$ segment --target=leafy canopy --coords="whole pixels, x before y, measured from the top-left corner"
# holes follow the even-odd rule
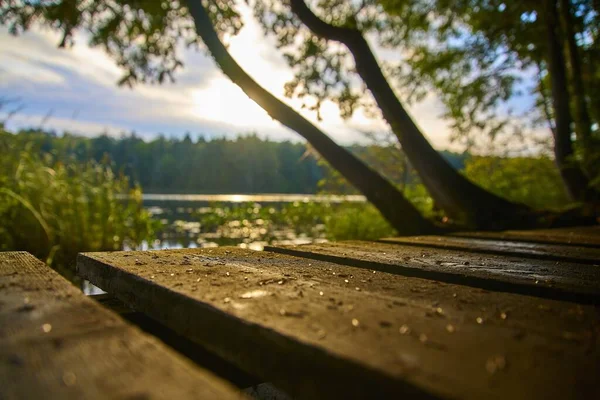
[[[173,80],[175,72],[183,66],[181,55],[182,48],[202,45],[195,31],[194,23],[183,3],[179,1],[115,0],[6,0],[0,6],[0,24],[8,25],[11,33],[20,34],[36,23],[50,27],[63,33],[60,46],[67,47],[74,44],[74,34],[78,31],[83,31],[89,36],[89,46],[103,48],[125,72],[120,84],[132,85],[138,82],[161,83],[166,79]],[[207,8],[216,28],[221,35],[236,35],[243,25],[239,15],[234,8],[234,1],[211,1]]]
[[[522,78],[542,60],[542,44],[538,16],[539,1],[505,2],[498,0],[364,0],[360,1],[321,0],[309,2],[313,11],[331,25],[357,28],[385,55],[380,61],[388,77],[404,98],[409,101],[420,101],[434,89],[438,94],[458,139],[482,132],[494,135],[509,128],[509,121],[515,121],[505,103],[520,92]],[[201,43],[184,1],[106,0],[99,1],[87,0],[6,0],[0,7],[0,23],[9,25],[11,33],[19,34],[36,22],[63,32],[60,46],[72,46],[75,31],[86,31],[91,46],[101,47],[112,56],[125,73],[120,83],[130,85],[140,82],[160,83],[167,79],[174,79],[174,73],[183,66],[181,52],[187,46],[199,47]],[[285,59],[294,71],[294,77],[285,87],[286,95],[305,99],[305,106],[318,112],[324,100],[330,100],[338,104],[342,117],[349,117],[361,106],[376,116],[378,112],[371,97],[356,73],[353,61],[345,47],[316,37],[294,16],[287,0],[256,0],[251,2],[255,16],[267,33],[273,36]],[[237,34],[243,26],[238,9],[240,2],[229,0],[203,0],[219,36],[226,37]],[[591,2],[580,0],[578,4],[578,19],[584,26],[579,31],[586,32],[595,27]]]

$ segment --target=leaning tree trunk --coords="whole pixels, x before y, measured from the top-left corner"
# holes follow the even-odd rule
[[[581,140],[585,147],[591,136],[591,121],[587,104],[587,98],[584,87],[582,75],[581,60],[578,47],[576,42],[570,0],[561,0],[561,5],[560,9],[563,17],[564,33],[566,38],[571,74],[571,78],[574,100],[576,131],[579,140]]]
[[[555,0],[548,0],[546,4],[546,13],[545,18],[547,41],[548,68],[550,75],[553,108],[554,110],[555,127],[553,131],[555,160],[558,167],[564,184],[571,198],[576,201],[584,201],[589,195],[588,179],[583,173],[578,164],[573,158],[574,154],[571,136],[571,118],[565,61],[558,33],[558,12]]]
[[[346,46],[354,57],[357,71],[373,95],[384,117],[399,140],[405,153],[431,195],[439,206],[451,215],[464,217],[475,226],[481,229],[494,229],[524,222],[520,219],[529,211],[526,206],[513,203],[489,192],[471,182],[452,167],[429,143],[404,108],[386,79],[376,59],[361,32],[356,29],[332,26],[317,17],[302,0],[291,0],[291,9],[301,21],[319,37],[340,42]]]
[[[424,218],[404,196],[386,179],[363,163],[349,152],[334,142],[325,134],[295,111],[256,83],[235,61],[220,40],[205,9],[202,4],[201,0],[188,0],[188,6],[195,23],[197,32],[224,73],[272,117],[302,136],[336,169],[372,203],[400,234],[406,235],[433,232],[438,230],[431,222]]]

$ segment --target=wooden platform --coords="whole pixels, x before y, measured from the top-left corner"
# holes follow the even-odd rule
[[[43,263],[24,252],[0,253],[0,399],[99,399],[112,398],[135,399],[233,399],[242,397],[239,391],[210,372],[200,369],[158,341],[123,321],[120,317],[97,304]]]
[[[265,382],[272,382],[294,398],[348,398],[583,399],[600,398],[600,346],[600,246],[593,238],[600,232],[598,227],[578,230],[486,234],[445,237],[392,238],[376,242],[354,241],[292,247],[271,247],[262,252],[225,248],[79,254],[78,273],[128,306],[204,349]],[[198,383],[221,381],[196,364],[190,369],[200,376]],[[166,359],[181,360],[163,345]],[[19,336],[10,331],[1,340],[17,340]],[[216,385],[229,395],[228,387]]]

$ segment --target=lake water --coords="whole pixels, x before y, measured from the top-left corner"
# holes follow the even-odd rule
[[[162,228],[153,243],[143,243],[139,250],[214,247],[229,245],[260,251],[267,245],[288,245],[326,242],[324,227],[322,223],[308,224],[295,224],[283,223],[275,217],[285,206],[299,209],[312,203],[366,202],[364,196],[356,195],[345,196],[333,195],[291,194],[216,194],[210,195],[188,194],[143,194],[143,204],[153,217],[161,222]],[[96,294],[103,293],[100,289],[86,281],[83,285],[83,291],[87,294]],[[132,250],[126,246],[125,250]]]
[[[273,221],[277,218],[271,218],[283,208],[292,206],[300,208],[309,203],[321,203],[366,202],[365,197],[360,195],[269,194],[143,194],[143,204],[153,217],[161,221],[163,228],[154,243],[144,243],[141,249],[152,249],[211,247],[226,245],[232,245],[261,251],[266,244],[279,245],[299,244],[326,241],[322,224],[301,227]]]
[[[366,198],[361,195],[328,195],[306,194],[143,194],[143,199],[144,203],[160,202],[185,202],[208,203],[214,202],[237,203],[245,202],[266,203],[312,202],[327,202],[331,203],[352,202],[365,202]]]

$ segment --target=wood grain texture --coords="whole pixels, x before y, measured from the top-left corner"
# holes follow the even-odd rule
[[[107,398],[132,399],[233,399],[242,397],[237,390],[181,357],[158,341],[126,323],[115,314],[101,307],[40,261],[25,252],[0,253],[0,399],[103,399]]]
[[[264,383],[255,377],[248,374],[233,365],[218,357],[201,346],[191,341],[184,336],[177,334],[176,332],[144,314],[132,309],[117,299],[107,294],[87,296],[103,306],[118,314],[124,319],[150,335],[157,338],[184,357],[189,359],[202,368],[220,377],[226,381],[241,389],[246,389]],[[278,398],[274,398],[271,400],[278,400]]]
[[[79,274],[120,299],[239,366],[280,387],[295,398],[499,398],[530,399],[599,398],[600,390],[596,380],[600,373],[599,326],[598,309],[592,306],[482,290],[474,288],[266,252],[255,252],[232,248],[82,254],[78,260]]]
[[[383,238],[379,241],[387,243],[425,247],[429,247],[477,253],[486,254],[492,254],[512,256],[554,261],[585,263],[600,266],[600,248],[594,248],[553,244],[530,243],[524,242],[445,236],[413,236],[411,237]]]
[[[459,232],[452,235],[454,236],[498,240],[508,240],[524,242],[572,245],[582,247],[600,248],[600,225],[595,226],[549,229],[517,231],[517,230],[494,232]]]
[[[345,241],[334,243],[276,247],[265,247],[266,250],[303,257],[372,269],[390,273],[470,286],[489,290],[527,295],[545,298],[593,304],[600,304],[600,268],[593,265],[530,259],[460,251],[393,244],[358,241]]]

